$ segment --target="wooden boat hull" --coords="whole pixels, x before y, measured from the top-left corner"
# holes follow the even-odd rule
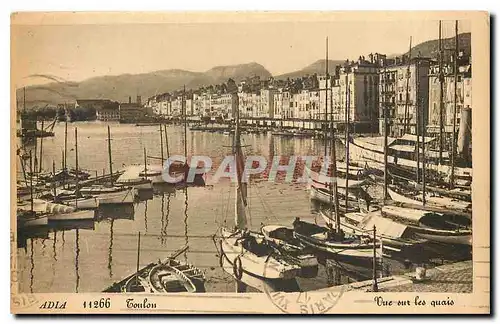
[[[426,204],[432,207],[442,208],[447,209],[456,210],[462,212],[468,212],[471,208],[471,204],[466,202],[456,202],[451,199],[436,199],[440,197],[425,196],[427,197]],[[392,200],[402,203],[418,205],[422,205],[423,207],[423,202],[419,200],[408,197],[402,194],[397,192],[392,188],[388,187],[388,193]]]
[[[95,197],[91,197],[93,198],[82,198],[84,199],[79,198],[76,203],[75,200],[68,200],[62,203],[65,205],[78,208],[78,210],[94,209],[98,209],[99,202],[97,198]]]
[[[241,277],[241,273],[246,273],[252,276],[267,279],[290,279],[299,275],[300,271],[300,267],[295,265],[288,264],[281,260],[277,260],[275,257],[268,255],[263,255],[259,256],[243,248],[241,241],[241,236],[240,232],[234,232],[224,228],[221,229],[221,249],[222,257],[227,258],[233,270],[229,270],[237,273],[236,275]]]
[[[422,231],[416,231],[416,235],[421,238],[431,241],[448,244],[461,245],[467,245],[472,246],[472,233],[458,233],[455,235],[441,235],[438,233],[433,233],[429,231],[424,232]]]
[[[93,210],[83,210],[81,211],[75,211],[70,213],[60,214],[49,214],[48,219],[50,222],[59,221],[83,220],[93,220],[95,217],[95,211]]]
[[[134,194],[133,190],[129,189],[123,191],[114,193],[110,193],[101,195],[98,196],[99,204],[99,205],[110,204],[132,204],[134,201]]]
[[[315,184],[324,185],[328,183],[329,177],[318,172],[316,172],[305,166],[304,169],[308,177],[308,184]],[[348,179],[348,185],[349,189],[354,188],[359,188],[367,183],[366,179],[360,180]],[[345,178],[336,177],[337,186],[345,188],[347,182]]]
[[[319,189],[314,186],[311,186],[310,191],[310,199],[318,201],[329,206],[333,205],[333,195],[332,195]],[[347,205],[348,205],[347,212],[351,212],[359,209],[359,205],[358,201],[353,198],[350,193]],[[346,212],[345,201],[345,195],[339,194],[339,208],[344,212]]]
[[[299,244],[293,244],[296,242],[288,242],[284,239],[280,239],[270,236],[271,232],[277,228],[277,226],[270,226],[264,226],[261,230],[262,233],[269,246],[274,249],[276,253],[280,254],[288,261],[292,264],[298,265],[301,269],[299,277],[308,278],[316,277],[318,272],[318,262],[317,257],[304,249],[304,247]]]
[[[34,227],[45,226],[48,224],[48,216],[46,215],[42,215],[44,216],[41,216],[25,218],[18,217],[17,223],[17,227],[20,229],[30,228]]]
[[[192,293],[196,291],[196,287],[190,279],[180,271],[173,267],[167,264],[157,264],[149,273],[149,282],[152,288],[155,293],[187,292]],[[162,276],[171,278],[167,281],[163,281]]]
[[[304,244],[320,252],[328,254],[335,259],[341,261],[346,261],[358,264],[369,264],[373,257],[373,244],[359,243],[346,243],[331,241],[326,238],[327,229],[325,227],[325,232],[319,236],[310,235],[306,233],[301,233],[296,229],[293,235]],[[375,248],[379,249],[379,244],[377,243]]]

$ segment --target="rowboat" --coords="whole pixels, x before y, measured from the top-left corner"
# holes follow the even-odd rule
[[[95,217],[95,211],[93,210],[83,210],[79,211],[76,211],[68,213],[56,214],[50,214],[48,215],[48,219],[50,222],[59,221],[83,220],[93,220]]]
[[[301,269],[299,276],[301,277],[310,278],[316,277],[318,270],[318,261],[315,255],[311,254],[293,235],[293,229],[278,225],[268,225],[262,227],[261,231],[268,245],[290,263],[299,265]]]
[[[382,216],[388,218],[392,219],[400,223],[407,225],[410,231],[417,237],[442,243],[468,245],[472,245],[472,223],[469,218],[461,215],[455,215],[443,214],[422,210],[418,210],[393,206],[384,206],[381,211]]]
[[[341,237],[336,237],[336,233],[331,229],[314,224],[302,221],[297,218],[294,222],[294,236],[303,244],[323,253],[329,254],[333,258],[338,261],[344,261],[350,263],[364,265],[369,265],[373,257],[373,248],[374,244],[372,240],[369,236],[362,236],[358,234],[346,234]],[[375,241],[375,248],[380,247],[380,243]]]
[[[472,203],[465,201],[451,198],[447,197],[438,196],[434,194],[430,193],[426,193],[426,204],[430,206],[438,207],[446,209],[456,210],[462,212],[472,212]],[[388,188],[388,193],[392,200],[399,202],[404,203],[419,205],[423,205],[422,197],[422,193],[416,190],[403,189],[402,187],[398,187],[391,185]]]
[[[203,271],[191,265],[178,261],[172,257],[164,260],[149,264],[117,283],[115,283],[102,292],[149,293],[191,292],[205,292],[204,284],[205,278]]]
[[[196,291],[196,287],[189,277],[186,276],[181,270],[166,263],[160,263],[152,268],[149,274],[149,282],[152,288],[154,293],[182,292],[188,292],[192,293]]]

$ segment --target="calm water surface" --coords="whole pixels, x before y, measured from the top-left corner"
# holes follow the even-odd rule
[[[152,200],[137,203],[132,206],[107,208],[98,210],[101,221],[69,224],[62,227],[43,230],[24,238],[20,235],[18,259],[21,292],[98,292],[135,271],[137,256],[137,235],[141,232],[140,266],[162,259],[187,244],[190,250],[178,257],[206,271],[207,281],[206,285],[207,291],[234,291],[234,280],[220,268],[216,249],[212,237],[223,222],[233,223],[234,203],[234,189],[227,180],[212,186],[172,190],[155,195]],[[315,220],[304,184],[273,183],[265,181],[254,181],[250,187],[249,196],[250,212],[249,223],[257,231],[262,223],[291,225],[295,217],[311,220]],[[113,170],[121,169],[128,165],[144,163],[143,148],[151,156],[160,156],[160,142],[158,126],[139,127],[111,122]],[[74,128],[78,126],[78,139],[79,167],[100,174],[108,171],[107,124],[96,122],[68,123],[68,166],[75,166]],[[286,139],[265,135],[243,135],[246,155],[262,155],[268,158],[277,155],[322,155],[324,149],[322,141],[310,139]],[[225,155],[230,153],[231,137],[216,133],[192,132],[188,130],[187,143],[189,155],[209,155],[214,161],[215,168]],[[51,170],[53,161],[60,167],[64,145],[64,123],[55,125],[55,137],[43,139],[43,151],[42,164],[44,170]],[[170,154],[183,154],[183,129],[179,126],[167,126]],[[323,268],[317,278],[303,284],[310,288],[327,286]],[[342,148],[338,147],[339,155],[343,155]]]

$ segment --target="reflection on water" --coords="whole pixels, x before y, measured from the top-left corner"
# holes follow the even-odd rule
[[[111,278],[113,277],[112,270],[112,258],[113,240],[113,231],[114,219],[111,219],[110,226],[110,240],[108,252],[108,262],[109,278]]]
[[[184,229],[185,241],[185,245],[188,246],[189,245],[188,226],[188,187],[184,188],[185,199],[184,204]],[[186,262],[188,261],[187,258],[187,249],[184,253],[184,258]]]
[[[78,294],[79,288],[80,279],[79,270],[79,259],[80,255],[79,238],[79,229],[76,229],[75,232],[75,240],[76,244],[75,255],[75,273],[76,281],[75,292],[77,292]]]
[[[176,188],[168,185],[155,185],[152,196],[146,197],[139,203],[120,206],[99,206],[95,222],[58,222],[38,231],[18,233],[18,254],[21,278],[20,292],[97,292],[135,272],[137,252],[136,239],[137,232],[141,232],[141,266],[166,257],[188,243],[190,249],[179,257],[207,272],[207,291],[234,291],[234,281],[220,267],[212,237],[224,218],[230,227],[233,223],[234,205],[234,189],[228,181],[205,187]],[[251,183],[249,195],[250,217],[249,222],[254,230],[258,230],[261,223],[290,225],[296,216],[312,220],[307,192],[302,184],[290,184],[270,183],[265,182]],[[143,163],[143,148],[148,147],[148,155],[160,156],[160,141],[157,127],[136,127],[132,125],[111,124],[113,139],[113,165],[124,166]],[[79,134],[79,166],[87,170],[108,173],[107,136],[107,125],[103,123],[76,123]],[[247,134],[242,137],[247,155],[262,155],[267,158],[280,154],[315,155],[322,152],[322,143],[308,139],[285,139],[268,135]],[[187,138],[188,155],[209,155],[213,161],[212,169],[216,169],[226,154],[230,154],[230,137],[215,133],[189,132]],[[52,160],[61,165],[61,149],[64,145],[64,124],[54,126],[55,137],[44,139],[43,165],[52,165]],[[181,128],[175,126],[167,126],[170,154],[182,154],[184,147]],[[73,132],[68,128],[68,146],[75,142]],[[326,286],[326,273],[315,280]],[[69,166],[74,165],[74,156],[69,153],[67,162]],[[51,271],[47,271],[47,262],[53,263]]]

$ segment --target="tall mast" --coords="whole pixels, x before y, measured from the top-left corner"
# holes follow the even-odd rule
[[[412,37],[410,36],[409,50],[409,54],[407,70],[406,81],[406,88],[405,101],[404,122],[404,133],[406,134],[408,130],[407,131],[407,127],[409,122],[409,111],[408,107],[409,97],[409,88],[410,70],[411,62],[412,42]]]
[[[79,178],[78,163],[78,148],[77,133],[77,129],[75,126],[75,162],[76,174],[75,197],[75,205],[76,209],[78,208],[77,204],[78,200],[78,182]]]
[[[426,170],[425,147],[425,136],[426,132],[425,125],[425,112],[423,108],[423,106],[419,97],[416,98],[417,110],[421,109],[421,122],[422,144],[422,183],[423,187],[422,196],[423,194],[422,200],[424,206],[426,203]],[[417,71],[420,67],[420,61],[416,61],[416,65]],[[417,84],[419,87],[419,84],[417,80]]]
[[[326,65],[325,78],[326,76],[325,85],[325,120],[328,121],[328,82],[329,78],[328,61],[328,37],[326,37]],[[325,143],[324,148],[324,152],[325,160],[328,153],[327,150],[328,145],[327,138],[327,124],[325,124],[325,139],[324,137]],[[334,138],[330,139],[333,140],[333,139]]]
[[[443,127],[444,129],[443,113],[444,109],[443,105],[444,83],[443,60],[442,35],[442,30],[441,21],[439,21],[439,54],[438,59],[439,63],[439,77],[438,75],[440,85],[439,98],[439,161],[439,165],[443,163],[442,159],[443,145]]]
[[[30,198],[31,212],[33,212],[33,203],[34,205],[33,198],[33,181],[32,183],[33,177],[33,164],[32,155],[32,151],[30,150],[29,158],[30,160]]]
[[[109,161],[110,177],[111,185],[113,185],[113,175],[112,162],[112,158],[111,141],[110,131],[110,127],[108,124],[107,128],[108,134],[108,155]]]
[[[333,201],[335,216],[335,232],[340,235],[340,218],[338,196],[337,171],[336,162],[336,155],[335,142],[334,131],[333,96],[333,84],[332,86],[332,95],[330,96],[332,105],[330,111],[330,131],[331,135],[330,148],[332,163],[332,169],[333,189],[332,196],[333,194],[334,203]],[[332,211],[330,207],[330,219]]]
[[[384,183],[383,200],[384,205],[388,196],[388,140],[388,124],[387,93],[387,77],[386,68],[384,65],[383,76],[383,101],[384,131]]]
[[[164,128],[165,142],[166,148],[167,160],[169,156],[169,148],[168,137],[166,124],[164,124]]]
[[[42,159],[43,153],[43,134],[42,134],[40,142],[40,148],[39,163],[39,167],[38,171],[41,172],[42,170],[42,165],[43,157]],[[41,129],[43,133],[44,127],[44,120],[42,120],[41,123]]]
[[[415,148],[417,164],[416,175],[416,182],[420,184],[420,126],[420,112],[417,105],[415,110],[416,116],[415,130],[416,134],[416,148]],[[415,63],[415,70],[416,98],[417,99],[420,94],[419,91],[419,73],[418,64],[419,60],[417,59]]]
[[[57,194],[56,188],[55,171],[55,162],[53,159],[52,167],[53,179],[52,177],[53,194],[54,198],[56,198]]]
[[[347,72],[346,77],[346,97],[345,120],[345,147],[346,153],[345,151],[346,163],[346,169],[345,192],[345,205],[347,211],[348,199],[348,190],[349,168],[349,126],[350,120],[349,122],[350,116],[350,90],[349,79],[349,75]]]
[[[187,130],[186,111],[185,92],[185,84],[184,87],[182,97],[182,109],[183,113],[184,131],[184,155],[186,158],[187,160]]]
[[[240,128],[239,111],[239,107],[238,100],[236,100],[236,116],[235,131],[233,147],[233,152],[235,160],[236,174],[237,180],[235,200],[235,224],[238,229],[245,229],[247,226],[246,212],[247,202],[247,190],[246,183],[242,182],[242,176],[244,168],[243,154],[241,147]],[[237,93],[233,93],[233,95],[237,96]]]
[[[457,62],[458,56],[458,19],[455,22],[455,42],[454,65],[454,93],[453,116],[453,124],[452,139],[451,162],[450,188],[454,188],[455,157],[456,147],[455,149],[456,143],[455,137],[456,127],[457,101],[457,88],[458,66]]]
[[[144,176],[146,180],[147,178],[147,159],[146,150],[145,146],[143,150],[144,152]]]
[[[67,184],[66,183],[67,171],[67,137],[68,128],[67,119],[66,117],[65,124],[65,129],[64,146],[63,165],[63,185]]]
[[[163,165],[164,159],[163,142],[163,133],[162,128],[163,128],[161,123],[159,124],[160,138],[160,149],[161,161],[161,165]]]

